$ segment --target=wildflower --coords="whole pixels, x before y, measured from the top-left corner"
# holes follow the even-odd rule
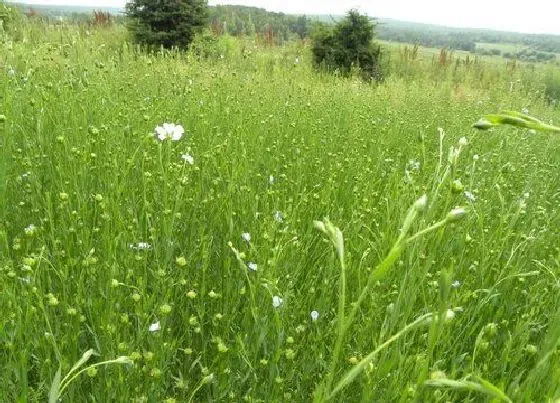
[[[178,256],[180,257],[176,257],[175,261],[178,266],[183,267],[187,265],[187,261],[185,257],[183,256]]]
[[[317,321],[317,320],[319,317],[319,312],[318,312],[314,310],[315,311],[312,311],[310,315],[312,320],[313,321]]]
[[[272,185],[274,184],[275,179],[273,175],[269,175],[269,184]]]
[[[447,214],[446,219],[448,222],[452,222],[457,221],[464,217],[467,213],[465,209],[461,207],[457,207],[452,210]]]
[[[151,332],[155,332],[160,330],[161,329],[159,320],[156,322],[150,325],[148,331]]]
[[[463,146],[467,146],[468,145],[468,141],[465,137],[461,137],[459,140],[458,144],[463,147]]]
[[[146,242],[139,242],[135,245],[136,244],[130,244],[129,247],[130,249],[137,250],[145,250],[150,249],[152,248],[151,244],[150,244]]]
[[[275,295],[272,299],[272,304],[274,308],[277,308],[281,306],[283,302],[283,299],[280,297]]]
[[[445,320],[447,321],[451,321],[455,316],[455,312],[453,310],[449,309],[446,312],[445,316]]]
[[[413,171],[418,171],[420,168],[420,162],[416,160],[412,160],[412,159],[408,161],[408,167]]]
[[[249,242],[251,241],[251,237],[250,233],[246,232],[243,232],[241,236],[244,241]]]
[[[170,305],[166,304],[165,304],[160,307],[160,313],[164,315],[169,314],[171,312],[172,308]]]
[[[537,353],[538,349],[535,345],[529,344],[526,347],[527,354],[528,353],[532,355],[533,355]]]
[[[176,125],[172,123],[163,123],[163,125],[155,127],[156,134],[158,139],[162,141],[169,139],[176,141],[181,139],[184,133],[184,128],[180,125]]]
[[[450,285],[454,288],[459,288],[461,283],[457,280],[456,280]]]
[[[426,209],[428,200],[427,195],[423,194],[414,204],[413,207],[416,211],[421,212],[425,210]]]
[[[228,351],[228,349],[226,345],[221,341],[220,341],[217,346],[218,350],[220,353],[224,353]]]
[[[274,218],[276,222],[282,223],[284,219],[284,218],[283,214],[279,211],[276,211],[274,214]]]
[[[182,154],[181,158],[187,163],[191,165],[192,165],[194,164],[194,160],[193,156],[188,153],[184,153],[186,154]]]
[[[462,183],[459,179],[452,181],[451,190],[455,193],[459,193],[463,191],[464,187]]]
[[[469,201],[471,202],[475,202],[476,201],[476,197],[470,192],[469,191],[465,191],[464,194],[465,198]]]
[[[477,161],[479,160],[479,156],[480,155],[476,154],[474,155],[473,156],[473,161]]]
[[[252,262],[249,262],[247,265],[248,269],[252,271],[257,271],[258,267],[256,263]]]
[[[30,224],[30,225],[23,229],[25,234],[30,236],[34,234],[37,230],[37,228],[34,224]]]

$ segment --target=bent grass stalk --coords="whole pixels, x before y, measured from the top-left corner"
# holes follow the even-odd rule
[[[344,340],[365,298],[375,283],[387,275],[391,267],[401,254],[406,245],[422,236],[439,228],[450,222],[457,221],[465,215],[466,211],[461,208],[457,208],[448,213],[444,219],[429,227],[420,231],[407,239],[406,236],[419,213],[425,210],[428,202],[427,196],[423,195],[410,207],[401,229],[401,233],[393,246],[383,261],[377,265],[370,275],[366,284],[347,317],[345,317],[345,276],[346,268],[344,260],[344,242],[342,232],[327,219],[314,222],[315,227],[327,236],[336,250],[341,268],[340,291],[338,319],[338,331],[329,371],[326,377],[324,384],[320,385],[316,393],[315,401],[330,400],[335,393],[331,390],[334,377],[339,360]],[[344,382],[337,384],[337,392],[354,379],[365,366],[360,366],[358,371],[350,377],[346,376]],[[413,322],[410,326],[415,327],[419,323]],[[371,357],[381,350],[376,349]],[[380,348],[385,348],[388,344],[384,343]],[[399,337],[405,333],[398,333]],[[406,331],[411,330],[407,326]]]
[[[429,323],[431,319],[435,316],[432,312],[421,316],[413,322],[407,325],[397,333],[390,337],[388,340],[381,344],[354,367],[346,373],[334,388],[327,397],[327,400],[331,400],[336,394],[342,390],[354,380],[376,356],[380,352],[396,341],[404,335],[414,329],[424,324]]]
[[[506,394],[490,382],[480,378],[474,378],[475,381],[468,380],[468,378],[460,380],[456,380],[444,378],[426,380],[425,385],[433,387],[443,388],[468,391],[484,394],[505,402],[511,403],[512,401]]]
[[[114,364],[131,364],[132,360],[126,356],[121,356],[115,359],[105,361],[93,364],[78,371],[78,369],[84,365],[95,353],[93,349],[90,349],[83,354],[80,360],[77,361],[64,378],[61,379],[61,368],[59,368],[52,382],[49,394],[49,403],[56,403],[62,396],[67,387],[81,374],[93,368]]]
[[[514,111],[505,111],[498,114],[488,114],[479,119],[473,126],[475,128],[481,130],[487,130],[493,127],[504,125],[508,125],[520,128],[531,129],[539,131],[546,131],[560,134],[560,127],[544,123],[540,120],[532,116]]]

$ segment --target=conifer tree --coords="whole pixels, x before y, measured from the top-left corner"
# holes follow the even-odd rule
[[[207,22],[207,0],[132,0],[126,4],[126,13],[129,18],[129,28],[136,41],[151,47],[162,46],[166,48],[175,47],[186,50],[194,38],[195,33],[201,30]]]

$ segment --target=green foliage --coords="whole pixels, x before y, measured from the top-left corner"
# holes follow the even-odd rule
[[[12,36],[21,26],[23,23],[23,16],[19,10],[16,7],[10,6],[3,1],[0,1],[0,39],[2,35],[8,35]]]
[[[207,0],[134,0],[126,4],[126,14],[130,19],[129,28],[136,42],[146,45],[151,48],[157,47],[187,49],[197,32],[201,31],[207,21]]]
[[[65,23],[37,27],[30,42],[31,22],[24,27],[22,41],[0,41],[0,308],[0,402],[43,402],[61,397],[64,402],[312,401],[314,395],[336,402],[477,402],[505,396],[515,402],[552,402],[558,398],[560,322],[558,298],[560,263],[560,136],[547,133],[529,133],[530,116],[495,117],[493,122],[525,122],[521,131],[501,127],[478,133],[467,124],[489,110],[531,108],[531,114],[548,123],[557,113],[543,100],[544,69],[482,61],[468,64],[458,55],[446,69],[434,65],[424,53],[406,56],[411,69],[375,85],[314,72],[310,48],[298,41],[282,47],[263,46],[254,38],[217,37],[207,58],[190,52],[163,51],[146,53],[127,42],[125,28],[89,29]],[[155,139],[154,128],[164,122],[181,123],[186,133],[177,141]],[[85,362],[84,353],[92,349],[100,353]]]
[[[505,111],[498,114],[490,114],[483,117],[473,125],[473,127],[482,130],[487,130],[493,127],[504,125],[508,125],[520,128],[529,129],[537,131],[546,131],[560,133],[560,127],[545,123],[536,118],[526,114],[514,111]]]
[[[275,43],[284,43],[295,37],[302,39],[308,36],[309,20],[306,16],[302,15],[298,16],[281,13],[271,12],[261,8],[232,5],[217,5],[209,8],[210,19],[213,32],[216,34],[228,34],[234,36],[240,36],[257,34],[264,35],[271,33],[274,38]]]
[[[557,104],[560,102],[560,73],[557,67],[551,67],[546,68],[544,75],[545,94],[547,99],[550,103]]]
[[[356,10],[350,10],[346,17],[333,26],[318,23],[313,34],[313,60],[316,66],[339,71],[343,74],[349,74],[353,68],[359,69],[363,78],[368,80],[375,79],[381,79],[381,71],[380,66],[381,50],[380,46],[373,43],[375,25],[368,16],[359,14]]]

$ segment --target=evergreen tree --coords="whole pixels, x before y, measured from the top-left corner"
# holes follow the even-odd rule
[[[361,15],[355,10],[350,10],[343,20],[334,25],[318,24],[313,33],[313,45],[312,49],[314,62],[317,67],[325,67],[331,70],[336,69],[344,74],[350,73],[353,68],[359,69],[366,80],[381,78],[380,64],[381,52],[380,46],[373,43],[375,32],[374,22],[367,15]]]
[[[151,47],[162,46],[166,48],[176,47],[186,50],[194,38],[194,34],[204,27],[207,21],[207,0],[133,0],[126,4],[126,12],[129,19],[129,27],[136,41]]]

